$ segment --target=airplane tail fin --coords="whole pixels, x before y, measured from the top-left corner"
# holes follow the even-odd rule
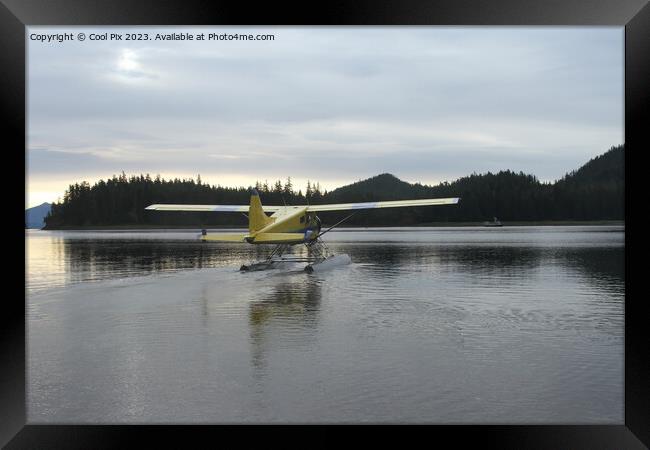
[[[251,234],[256,232],[260,230],[265,227],[273,221],[270,217],[265,214],[262,206],[258,192],[254,189],[252,189],[250,201],[249,212],[248,219],[249,217],[249,231]]]

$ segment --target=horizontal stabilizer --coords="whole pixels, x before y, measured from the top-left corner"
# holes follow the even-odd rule
[[[207,241],[228,242],[246,242],[245,239],[249,235],[241,234],[214,234],[210,235],[202,235],[201,238],[202,241]]]
[[[152,204],[144,209],[150,210],[165,211],[186,211],[209,212],[236,212],[249,213],[249,205],[202,205],[180,204]],[[283,208],[279,206],[263,206],[263,210],[266,212],[275,212]]]
[[[380,208],[403,207],[428,206],[457,204],[460,198],[438,198],[436,199],[425,199],[409,200],[387,201],[352,203],[333,204],[311,205],[306,210],[310,212],[324,211],[347,210],[369,209]]]
[[[259,233],[254,236],[252,243],[259,244],[280,244],[299,243],[304,242],[305,236],[303,233]]]

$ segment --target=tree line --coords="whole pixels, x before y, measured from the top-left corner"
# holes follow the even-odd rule
[[[624,220],[624,146],[615,147],[553,183],[542,183],[533,175],[504,170],[497,173],[475,174],[433,186],[407,183],[389,174],[383,174],[327,192],[317,183],[308,182],[305,191],[296,190],[290,178],[283,182],[257,182],[255,186],[264,205],[295,205],[447,197],[462,197],[457,205],[415,208],[368,210],[353,215],[346,224],[360,226],[416,225],[437,222],[479,222],[498,217],[501,221]],[[156,203],[225,204],[248,204],[251,190],[245,187],[236,188],[205,184],[200,177],[187,179],[176,178],[168,180],[146,174],[128,176],[123,173],[105,181],[101,180],[91,185],[86,181],[69,186],[62,201],[53,204],[49,215],[45,218],[46,228],[125,225],[182,226],[245,226],[248,218],[239,213],[162,212],[145,210],[146,206]],[[343,212],[319,213],[325,224],[333,223],[349,213]]]

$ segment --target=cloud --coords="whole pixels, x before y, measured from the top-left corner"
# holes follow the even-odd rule
[[[28,65],[28,168],[31,181],[67,176],[71,182],[81,177],[114,171],[184,174],[209,173],[222,179],[309,178],[324,184],[355,180],[381,172],[392,172],[407,180],[442,180],[477,171],[504,169],[522,170],[552,180],[623,140],[623,28],[484,27],[456,28],[441,27],[295,28],[202,27],[177,29],[184,32],[274,33],[275,41],[160,42],[156,41],[102,42],[69,42],[50,46],[29,40]],[[82,28],[78,31],[170,33],[171,28]],[[30,27],[30,31],[51,32],[52,28]]]

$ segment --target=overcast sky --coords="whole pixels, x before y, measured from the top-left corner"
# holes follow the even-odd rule
[[[136,28],[130,27],[29,27],[27,31],[28,55],[28,106],[27,205],[32,206],[61,197],[69,184],[86,180],[91,182],[123,172],[159,174],[164,177],[200,177],[210,184],[241,186],[291,177],[296,188],[303,188],[308,178],[329,189],[388,171],[405,181],[432,184],[470,174],[509,169],[533,174],[544,181],[552,181],[623,141],[623,75],[624,31],[622,27],[255,27]],[[31,33],[148,33],[151,39],[160,32],[275,34],[274,41],[76,41],[49,44],[28,39]]]

